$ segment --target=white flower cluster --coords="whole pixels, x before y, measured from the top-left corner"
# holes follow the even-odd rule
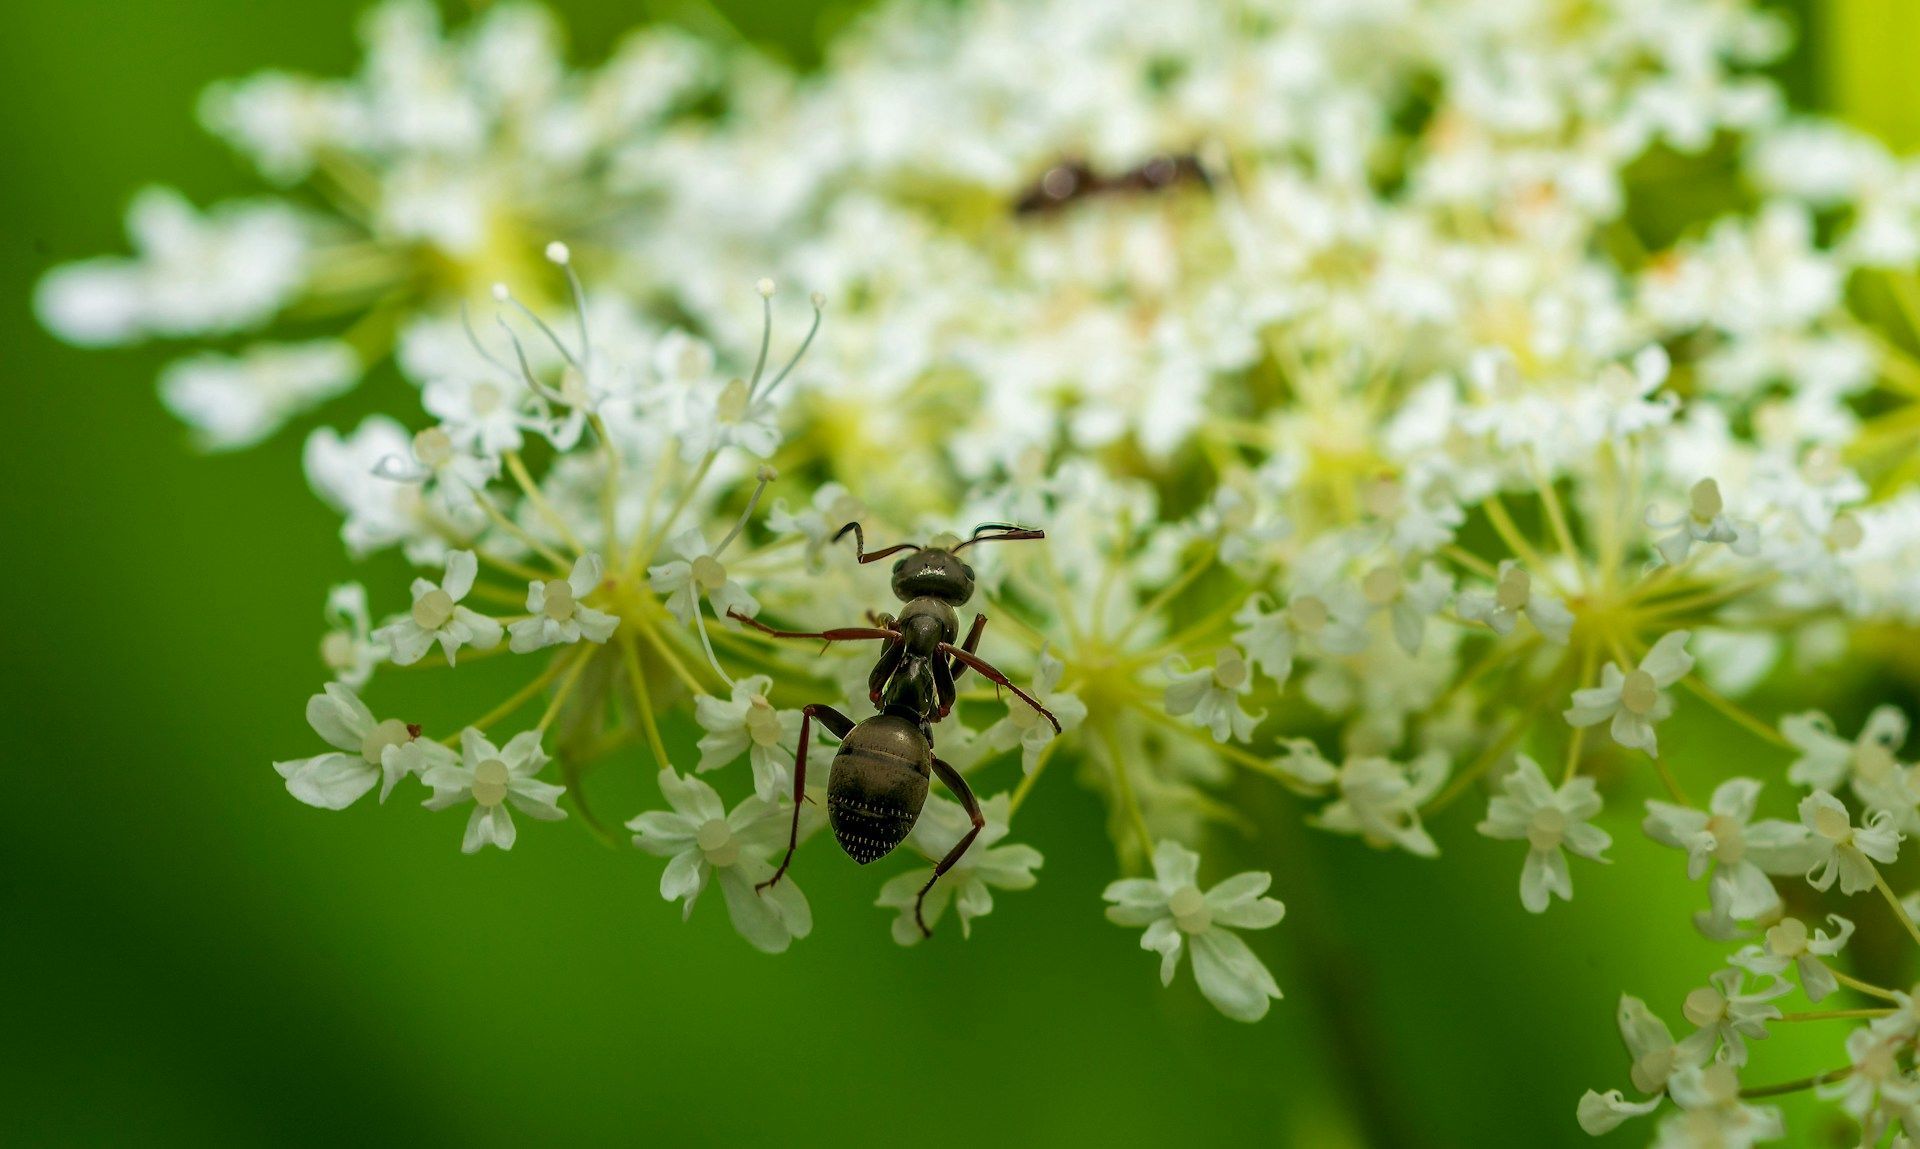
[[[1245,824],[1223,787],[1246,772],[1303,795],[1314,826],[1431,859],[1433,818],[1469,794],[1486,802],[1480,834],[1514,844],[1526,911],[1573,896],[1569,857],[1605,861],[1604,792],[1626,770],[1664,787],[1645,828],[1709,882],[1700,928],[1720,940],[1761,936],[1683,1010],[1699,1032],[1678,1044],[1638,1002],[1621,1009],[1642,1101],[1594,1094],[1580,1108],[1594,1130],[1671,1097],[1662,1144],[1745,1144],[1779,1133],[1778,1114],[1745,1100],[1737,1074],[1794,973],[1811,997],[1858,985],[1831,962],[1848,936],[1787,917],[1773,879],[1887,894],[1880,870],[1920,822],[1920,781],[1896,757],[1906,720],[1884,710],[1850,743],[1817,714],[1762,715],[1771,680],[1873,657],[1871,637],[1920,623],[1920,166],[1829,123],[1795,117],[1760,68],[1788,47],[1777,20],[1739,0],[1400,0],[1167,4],[1120,21],[1097,0],[894,1],[849,30],[813,76],[648,31],[589,73],[564,69],[540,12],[509,5],[444,38],[420,4],[376,8],[364,74],[343,84],[270,75],[214,90],[206,117],[276,184],[309,184],[338,214],[262,200],[196,213],[169,193],[144,193],[130,220],[136,256],[56,268],[41,285],[41,314],[76,343],[251,331],[310,307],[360,316],[335,342],[266,345],[170,370],[167,401],[216,447],[249,443],[343,389],[390,349],[421,410],[309,436],[304,465],[355,557],[393,547],[430,573],[385,621],[356,584],[333,590],[316,730],[341,752],[280,767],[297,798],[332,808],[418,772],[439,804],[474,798],[468,845],[513,843],[507,812],[558,813],[536,773],[551,752],[580,822],[620,840],[591,810],[588,766],[643,745],[669,806],[629,822],[641,848],[669,857],[661,893],[690,907],[716,874],[741,935],[772,951],[811,931],[809,907],[775,856],[813,827],[794,769],[809,707],[872,715],[874,648],[801,651],[740,621],[851,629],[886,601],[841,538],[845,523],[949,548],[972,522],[1042,528],[1046,541],[996,548],[977,575],[988,646],[1028,698],[968,679],[933,731],[940,759],[971,779],[1008,775],[977,816],[934,797],[909,843],[936,860],[978,831],[949,872],[898,874],[877,895],[904,944],[951,908],[964,933],[1042,862],[1004,837],[1030,791],[1061,756],[1107,800],[1120,868],[1108,909],[1173,971],[1189,948],[1201,994],[1231,1018],[1257,1019],[1280,991],[1239,931],[1279,921],[1264,873],[1200,888],[1195,846],[1214,823]],[[438,743],[370,715],[351,692],[438,647],[449,662],[508,657],[538,669],[491,713]],[[1759,781],[1723,778],[1704,810],[1686,796],[1683,708],[1728,722],[1808,793],[1795,820],[1755,819]],[[1904,1120],[1913,1028],[1907,996],[1869,987],[1894,1003],[1827,1087],[1863,1122]],[[774,366],[774,280],[759,280],[760,341],[736,337],[743,287],[770,269],[835,301],[831,334]],[[1713,211],[1671,221],[1665,188],[1717,179],[1727,190]],[[692,772],[659,717],[686,711],[704,732]],[[752,793],[730,808],[705,780],[745,757]],[[496,752],[484,733],[540,700],[541,716]],[[776,466],[802,484],[759,514]]]

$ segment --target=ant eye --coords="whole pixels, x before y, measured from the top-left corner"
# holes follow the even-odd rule
[[[907,560],[904,558],[897,560],[893,566],[893,570],[896,574],[902,571],[906,564]]]
[[[972,580],[975,576],[975,571],[968,565],[962,562],[961,570],[965,578]]]

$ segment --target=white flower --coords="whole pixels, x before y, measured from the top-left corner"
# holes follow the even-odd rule
[[[1754,991],[1744,989],[1745,971],[1734,967],[1716,971],[1709,979],[1710,984],[1690,990],[1681,1010],[1688,1021],[1701,1028],[1679,1044],[1698,1055],[1687,1058],[1691,1064],[1699,1064],[1718,1050],[1718,1058],[1734,1066],[1744,1065],[1747,1059],[1746,1040],[1767,1038],[1766,1022],[1783,1016],[1773,1001],[1793,991],[1790,983],[1776,975]]]
[[[1008,714],[985,729],[980,736],[991,750],[1000,751],[1020,746],[1023,773],[1031,773],[1037,765],[1040,753],[1057,735],[1052,725],[1024,700],[1010,694],[1006,698]],[[1064,664],[1043,645],[1037,661],[1036,675],[1029,693],[1055,716],[1063,732],[1076,729],[1086,717],[1087,707],[1074,693],[1054,690],[1064,673]]]
[[[956,908],[963,938],[970,936],[970,920],[988,913],[994,908],[991,888],[1025,890],[1037,882],[1033,873],[1044,861],[1038,850],[1023,844],[997,845],[1008,833],[1010,795],[1002,793],[980,804],[985,824],[969,849],[927,894],[922,913],[930,928],[940,920],[950,903]],[[959,804],[931,795],[912,831],[911,842],[927,857],[940,860],[972,828],[971,820]],[[924,938],[914,915],[919,892],[933,873],[931,866],[900,873],[883,885],[875,905],[899,911],[891,926],[893,938],[901,945],[912,946]]]
[[[374,637],[389,644],[395,664],[408,665],[418,661],[436,641],[442,647],[450,666],[455,663],[455,652],[464,645],[483,650],[498,645],[504,633],[499,623],[459,604],[472,589],[477,573],[477,559],[472,551],[455,551],[448,555],[444,577],[438,586],[425,579],[415,579],[411,588],[413,602],[410,612],[375,631]]]
[[[1592,777],[1580,776],[1567,780],[1556,790],[1551,787],[1538,764],[1525,755],[1516,755],[1516,768],[1500,781],[1505,793],[1490,800],[1487,818],[1476,827],[1479,833],[1496,839],[1526,839],[1530,848],[1523,867],[1520,885],[1521,904],[1531,913],[1545,912],[1554,893],[1569,901],[1572,896],[1571,878],[1562,848],[1596,861],[1607,862],[1601,855],[1611,843],[1610,836],[1588,821],[1603,808]]]
[[[1738,555],[1756,554],[1759,546],[1758,527],[1749,520],[1731,518],[1724,513],[1724,501],[1716,480],[1704,477],[1691,488],[1687,513],[1671,519],[1662,519],[1650,510],[1646,522],[1655,529],[1673,531],[1655,542],[1656,550],[1669,565],[1676,565],[1686,560],[1694,542],[1726,543]]]
[[[1268,969],[1232,929],[1265,929],[1279,922],[1285,913],[1281,902],[1263,895],[1272,880],[1269,874],[1254,872],[1236,874],[1203,893],[1196,884],[1200,856],[1168,839],[1158,843],[1153,858],[1155,878],[1116,880],[1105,889],[1108,919],[1121,926],[1146,928],[1141,947],[1161,954],[1161,980],[1170,985],[1184,945],[1192,947],[1195,978],[1204,996],[1225,1015],[1239,1021],[1257,1021],[1268,1012],[1270,1000],[1282,996]]]
[[[1801,753],[1788,768],[1788,778],[1793,784],[1831,792],[1850,780],[1867,783],[1870,788],[1885,784],[1898,769],[1896,755],[1908,736],[1908,721],[1903,711],[1891,705],[1881,705],[1871,712],[1859,736],[1850,742],[1838,737],[1828,716],[1815,710],[1787,716],[1780,721],[1781,732]]]
[[[154,187],[139,192],[127,210],[127,231],[137,255],[130,259],[99,258],[57,267],[42,279],[35,292],[35,308],[43,323],[66,341],[86,346],[119,345],[151,335],[174,336],[242,330],[268,319],[297,291],[306,274],[309,237],[304,219],[290,206],[265,202],[226,203],[202,214],[173,189]]]
[[[1845,1045],[1852,1071],[1838,1081],[1820,1087],[1817,1092],[1822,1098],[1839,1100],[1842,1109],[1859,1120],[1866,1120],[1878,1105],[1899,1114],[1920,1104],[1920,1079],[1900,1064],[1901,1054],[1910,1052],[1912,1033],[1906,1026],[1888,1026],[1888,1022],[1903,1021],[1910,1025],[1911,1001],[1902,996],[1902,1012],[1851,1032]]]
[[[1603,668],[1601,686],[1576,690],[1572,696],[1572,705],[1563,715],[1573,726],[1591,726],[1611,718],[1610,732],[1616,743],[1657,755],[1655,724],[1672,714],[1672,699],[1663,691],[1692,671],[1693,657],[1684,649],[1690,633],[1683,630],[1667,634],[1652,646],[1636,669],[1624,672],[1612,661]]]
[[[368,416],[348,437],[330,428],[317,428],[306,440],[302,461],[310,485],[321,498],[346,516],[340,534],[350,553],[356,558],[401,543],[409,559],[417,563],[442,562],[448,549],[442,531],[449,527],[461,536],[476,532],[484,523],[484,515],[477,505],[455,513],[443,527],[417,485],[383,478],[375,472],[389,459],[409,449],[408,434],[399,423],[380,415]]]
[[[575,560],[567,580],[530,581],[526,607],[533,617],[513,623],[509,628],[511,651],[525,653],[555,645],[576,643],[583,638],[602,645],[611,637],[620,622],[616,616],[583,605],[582,601],[599,589],[603,564],[598,554],[588,553]]]
[[[329,339],[292,344],[254,344],[235,357],[209,352],[173,362],[162,371],[159,383],[162,400],[170,411],[195,430],[199,444],[209,449],[230,450],[251,446],[270,436],[289,420],[352,388],[362,372],[359,358],[349,345]]]
[[[360,690],[371,677],[376,665],[390,655],[387,646],[373,638],[365,588],[359,583],[338,584],[329,590],[325,616],[330,628],[320,643],[322,660],[338,682],[352,690]]]
[[[1901,836],[1892,826],[1892,816],[1884,812],[1874,814],[1856,829],[1845,806],[1825,791],[1815,791],[1799,803],[1800,820],[1811,832],[1807,846],[1810,860],[1807,879],[1817,890],[1827,890],[1838,876],[1841,892],[1851,895],[1874,887],[1876,878],[1875,861],[1888,865],[1896,859]]]
[[[1838,989],[1838,981],[1823,959],[1838,954],[1854,932],[1853,922],[1830,914],[1827,919],[1835,925],[1836,933],[1830,937],[1823,931],[1810,933],[1805,923],[1796,917],[1784,918],[1765,931],[1764,944],[1745,946],[1728,960],[1755,974],[1776,976],[1790,966],[1796,967],[1801,987],[1810,1001],[1817,1002]]]
[[[683,916],[690,916],[695,902],[717,872],[735,931],[756,948],[769,953],[784,952],[795,938],[805,938],[813,926],[809,904],[790,874],[762,890],[754,888],[775,873],[766,856],[787,846],[791,812],[750,796],[729,813],[713,789],[693,776],[682,777],[669,768],[662,771],[658,780],[672,811],[646,811],[627,823],[636,846],[650,853],[670,858],[660,881],[662,898],[683,901]],[[802,808],[801,829],[803,839],[822,823],[811,805]]]
[[[1638,1102],[1628,1102],[1621,1090],[1615,1089],[1603,1093],[1589,1089],[1582,1097],[1577,1108],[1577,1118],[1583,1130],[1593,1136],[1599,1136],[1611,1131],[1629,1118],[1649,1114],[1660,1106],[1663,1097],[1657,1095]]]
[[[423,805],[436,811],[469,801],[474,802],[462,843],[462,851],[471,855],[489,843],[505,850],[513,846],[517,834],[508,806],[538,820],[553,821],[567,817],[554,803],[565,792],[564,787],[540,781],[535,777],[549,760],[541,748],[541,733],[535,729],[517,734],[502,748],[495,748],[478,729],[468,727],[461,732],[461,761],[433,766],[422,773],[422,780],[435,791]]]
[[[1635,1089],[1650,1096],[1639,1102],[1627,1102],[1621,1090],[1587,1091],[1578,1105],[1578,1119],[1584,1131],[1596,1137],[1610,1131],[1630,1117],[1645,1115],[1657,1109],[1667,1086],[1677,1072],[1701,1063],[1711,1051],[1703,1042],[1676,1043],[1667,1024],[1649,1010],[1641,999],[1622,994],[1616,1012],[1617,1024],[1632,1061],[1629,1076]]]
[[[1705,811],[1649,799],[1643,827],[1649,838],[1688,853],[1688,877],[1697,881],[1712,864],[1715,871],[1708,887],[1713,911],[1718,918],[1747,919],[1759,918],[1779,905],[1779,897],[1767,874],[1794,874],[1805,870],[1807,830],[1801,825],[1772,819],[1750,824],[1762,783],[1752,779],[1734,778],[1716,788]]]
[[[1436,857],[1439,849],[1421,823],[1419,809],[1446,781],[1450,764],[1444,752],[1430,751],[1404,765],[1379,756],[1351,755],[1338,769],[1324,759],[1311,740],[1293,739],[1282,742],[1285,753],[1275,764],[1303,792],[1313,796],[1333,792],[1339,796],[1316,815],[1312,821],[1331,831],[1357,835],[1374,847],[1394,845],[1422,857]]]
[[[394,455],[381,459],[373,471],[378,477],[394,482],[425,485],[434,502],[450,516],[474,512],[487,485],[498,472],[499,459],[475,454],[458,443],[445,427],[437,425],[425,428],[413,435],[407,447],[411,462]]]
[[[1350,592],[1347,596],[1335,595],[1338,608],[1316,594],[1294,593],[1284,608],[1269,610],[1269,600],[1262,592],[1251,595],[1232,619],[1241,628],[1232,633],[1233,642],[1242,650],[1249,665],[1272,678],[1278,686],[1286,686],[1297,656],[1314,646],[1333,654],[1354,654],[1366,648],[1365,601],[1351,588],[1342,588]]]
[[[1265,715],[1265,710],[1251,715],[1241,708],[1238,698],[1252,690],[1251,676],[1246,662],[1233,647],[1222,647],[1217,652],[1213,668],[1190,669],[1182,656],[1170,656],[1164,668],[1171,680],[1165,689],[1164,708],[1170,716],[1178,717],[1191,714],[1196,724],[1211,731],[1216,742],[1245,741]]]
[[[1558,599],[1535,588],[1531,576],[1510,558],[1500,563],[1495,589],[1491,592],[1472,590],[1461,592],[1456,601],[1456,611],[1463,618],[1486,625],[1498,634],[1505,635],[1512,632],[1520,616],[1524,614],[1541,634],[1555,643],[1565,644],[1569,639],[1574,619],[1570,610]]]
[[[769,458],[779,446],[781,436],[774,407],[766,398],[752,394],[747,380],[736,377],[724,382],[711,378],[697,384],[686,393],[681,451],[684,461],[695,462],[710,452],[736,445],[755,458]]]
[[[307,759],[273,763],[275,769],[286,782],[288,792],[307,805],[334,810],[346,808],[380,782],[380,801],[384,802],[396,782],[409,771],[409,759],[394,752],[417,739],[419,729],[395,718],[379,722],[349,687],[332,682],[308,701],[306,716],[317,735],[339,750]]]
[[[791,791],[792,754],[785,748],[797,742],[803,717],[800,709],[778,710],[766,698],[773,681],[767,675],[742,677],[733,684],[730,701],[703,694],[695,697],[696,719],[706,732],[697,745],[702,754],[696,771],[704,773],[733,761],[743,751],[749,751],[755,794],[768,804]]]
[[[525,430],[536,422],[525,410],[529,392],[523,383],[500,372],[490,372],[476,366],[458,372],[437,375],[426,382],[422,392],[422,407],[438,419],[457,447],[486,458],[521,449]]]
[[[757,614],[760,604],[732,578],[717,557],[718,548],[710,551],[701,530],[695,526],[679,533],[670,543],[681,559],[649,568],[649,583],[655,592],[667,596],[666,607],[681,624],[692,623],[700,596],[705,595],[717,618],[725,621],[732,610],[748,616]],[[729,626],[738,625],[727,620]]]
[[[1716,1062],[1707,1066],[1689,1066],[1676,1073],[1668,1091],[1682,1111],[1660,1121],[1652,1149],[1746,1149],[1757,1142],[1780,1139],[1786,1133],[1781,1111],[1776,1107],[1750,1105],[1741,1100],[1739,1083],[1733,1063]]]
[[[1444,607],[1453,590],[1453,579],[1431,563],[1424,563],[1414,581],[1408,582],[1397,567],[1390,565],[1376,567],[1361,580],[1361,592],[1370,611],[1388,611],[1396,640],[1408,654],[1417,654],[1422,643],[1427,622]]]

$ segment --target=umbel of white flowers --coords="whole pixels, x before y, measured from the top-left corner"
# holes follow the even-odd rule
[[[1840,728],[1815,709],[1867,713],[1881,642],[1920,623],[1920,391],[1907,306],[1920,294],[1920,164],[1833,122],[1792,113],[1763,68],[1787,46],[1783,25],[1755,2],[1586,5],[1579,20],[1517,18],[1510,0],[1355,5],[1183,3],[1130,22],[1091,0],[1020,0],[958,8],[899,0],[843,34],[823,70],[803,77],[666,30],[638,32],[595,68],[570,67],[542,10],[510,4],[448,31],[425,2],[397,0],[369,14],[366,65],[345,80],[268,73],[210,91],[202,119],[261,173],[265,194],[200,210],[170,190],[141,192],[128,211],[129,253],[51,269],[35,295],[41,318],[73,343],[192,342],[161,379],[162,398],[209,449],[240,449],[307,421],[389,354],[414,385],[353,428],[308,427],[302,464],[354,558],[397,550],[420,578],[327,594],[323,689],[308,711],[324,752],[276,767],[302,802],[336,809],[419,776],[438,805],[468,805],[467,847],[500,847],[552,812],[625,847],[592,779],[637,759],[663,792],[632,833],[663,858],[662,895],[690,907],[713,881],[750,944],[779,949],[812,928],[797,883],[745,900],[791,793],[801,707],[865,715],[872,651],[784,649],[739,630],[729,611],[807,630],[858,620],[887,601],[885,582],[833,540],[852,518],[911,539],[981,521],[1042,526],[1045,547],[993,556],[977,573],[994,656],[1063,720],[1062,736],[971,679],[938,730],[941,756],[975,780],[986,826],[934,907],[963,936],[1042,869],[1022,809],[1035,787],[1077,777],[1107,805],[1116,848],[1112,911],[1231,1017],[1260,1015],[1278,991],[1242,933],[1279,917],[1257,873],[1202,886],[1191,853],[1221,823],[1275,836],[1228,798],[1244,777],[1299,792],[1310,825],[1441,867],[1437,820],[1457,816],[1511,847],[1524,909],[1556,913],[1632,824],[1607,779],[1660,787],[1643,832],[1675,850],[1670,881],[1704,880],[1695,921],[1731,963],[1660,1013],[1694,1027],[1676,1043],[1649,1006],[1622,1012],[1632,1089],[1581,1102],[1589,1128],[1655,1108],[1665,1144],[1745,1144],[1780,1131],[1745,1052],[1798,1028],[1778,986],[1847,999],[1846,1065],[1804,1084],[1877,1139],[1914,1115],[1911,997],[1853,975],[1843,923],[1877,912],[1920,937],[1885,870],[1920,823],[1920,795],[1898,709]],[[381,699],[395,664],[431,667],[463,701],[483,657],[520,683],[472,722],[419,731]],[[1655,170],[1679,181],[1733,165],[1746,194],[1650,236],[1625,209]],[[835,294],[833,333],[807,358],[772,359],[773,273]],[[898,926],[904,875],[877,876],[875,928]],[[908,849],[951,845],[955,812],[936,803]],[[741,301],[763,309],[758,340],[736,331]],[[675,723],[701,731],[698,751],[666,744]]]

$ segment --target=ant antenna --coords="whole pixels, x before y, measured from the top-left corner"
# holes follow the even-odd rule
[[[880,551],[868,552],[864,551],[864,537],[860,524],[856,521],[846,524],[835,534],[832,541],[836,542],[851,530],[856,540],[856,556],[858,561],[864,564],[886,557],[903,550],[911,550],[918,551],[924,549],[918,544],[906,543],[898,544]]]
[[[977,526],[969,537],[952,548],[950,553],[956,553],[965,547],[979,543],[998,541],[1017,541],[1045,539],[1044,531],[1038,529],[1022,528],[1012,524],[1000,523],[986,523]]]

